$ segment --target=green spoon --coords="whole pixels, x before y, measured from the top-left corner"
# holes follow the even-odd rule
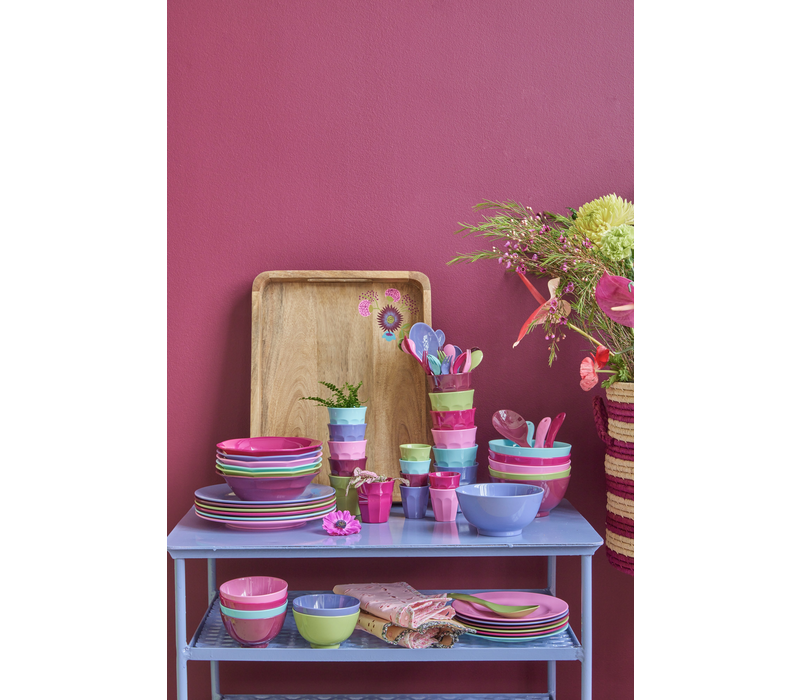
[[[481,350],[477,348],[471,348],[471,354],[470,371],[473,371],[481,362],[483,358],[483,354]]]
[[[528,606],[513,606],[496,604],[471,595],[456,593],[446,593],[447,597],[450,598],[474,603],[485,607],[503,617],[510,618],[520,618],[529,614],[538,608],[538,605]]]

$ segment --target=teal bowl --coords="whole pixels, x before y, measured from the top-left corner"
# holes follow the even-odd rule
[[[432,449],[434,454],[435,464],[443,470],[447,470],[453,467],[468,467],[474,465],[476,461],[478,445],[476,444],[471,447],[454,449],[440,448],[433,447]]]
[[[431,460],[413,461],[400,459],[400,468],[402,473],[407,474],[427,474],[430,470]]]
[[[554,442],[553,448],[525,448],[519,446],[507,439],[496,439],[489,441],[489,449],[496,453],[521,457],[529,457],[544,458],[561,457],[569,455],[571,451],[571,444],[560,442]]]

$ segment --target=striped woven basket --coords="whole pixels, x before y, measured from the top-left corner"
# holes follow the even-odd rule
[[[634,571],[634,384],[617,382],[606,389],[606,400],[601,396],[595,396],[593,404],[595,422],[599,436],[606,445],[605,469],[607,497],[606,518],[606,549],[609,562],[620,571],[633,575]]]

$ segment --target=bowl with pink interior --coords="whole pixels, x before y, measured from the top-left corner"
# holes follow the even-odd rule
[[[538,518],[548,516],[550,511],[558,505],[564,497],[570,480],[570,475],[557,479],[543,480],[519,480],[504,478],[498,478],[490,473],[490,480],[494,483],[513,483],[537,486],[543,489],[544,493],[537,517]]]
[[[571,458],[570,454],[553,457],[527,457],[516,455],[512,455],[496,452],[490,448],[488,452],[489,458],[501,463],[525,466],[548,466],[569,465]]]
[[[358,460],[366,457],[366,440],[361,440],[357,441],[328,441],[328,445],[331,457],[338,460]]]
[[[288,582],[280,578],[269,576],[248,576],[230,580],[222,584],[219,588],[220,601],[227,607],[243,610],[253,610],[277,607],[288,598]]]
[[[279,607],[265,610],[236,610],[223,605],[219,606],[224,627],[230,636],[242,646],[261,648],[265,647],[280,633],[285,620],[288,601],[284,601]]]
[[[318,469],[310,473],[297,476],[273,477],[258,477],[222,475],[228,485],[237,497],[246,501],[276,501],[291,500],[300,496],[313,480],[320,470]]]
[[[542,466],[531,466],[511,464],[500,462],[490,458],[489,463],[490,468],[498,472],[514,474],[529,475],[557,473],[571,468],[571,464],[569,460],[565,464],[561,464]]]

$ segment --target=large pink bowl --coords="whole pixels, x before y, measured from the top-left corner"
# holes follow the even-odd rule
[[[560,479],[538,481],[534,480],[529,480],[500,479],[490,474],[490,481],[500,483],[521,483],[527,485],[531,485],[538,486],[544,489],[544,495],[536,518],[548,516],[551,510],[559,504],[565,495],[569,483],[570,475]]]
[[[432,429],[431,432],[433,437],[434,445],[437,449],[461,449],[470,447],[476,444],[475,440],[477,427],[458,430],[440,430]]]
[[[269,642],[279,634],[285,621],[286,611],[274,617],[263,619],[245,619],[231,618],[221,613],[223,623],[229,635],[243,646],[262,648],[268,646]]]
[[[460,430],[475,427],[474,418],[476,408],[465,410],[443,411],[430,411],[432,419],[432,427],[437,430]]]
[[[501,463],[528,466],[568,465],[572,456],[568,455],[550,458],[525,457],[510,455],[495,452],[490,449],[488,453],[489,458]]]
[[[357,460],[362,459],[367,455],[365,454],[367,441],[362,439],[361,441],[328,441],[330,457],[339,460]]]
[[[489,463],[490,467],[500,472],[527,475],[556,473],[570,468],[571,464],[569,460],[564,464],[543,466],[528,466],[504,463],[490,458]]]
[[[220,442],[216,446],[219,451],[229,455],[271,456],[286,455],[296,455],[311,451],[321,446],[321,441],[308,438],[296,437],[262,436],[263,437],[236,438]]]
[[[219,589],[220,599],[224,606],[234,609],[249,610],[279,607],[288,598],[288,582],[280,578],[268,576],[249,576],[230,580],[222,584]],[[253,605],[257,607],[246,607]]]
[[[282,501],[295,499],[301,495],[321,470],[318,469],[311,473],[298,476],[276,477],[255,477],[222,475],[228,485],[237,497],[246,501]]]

